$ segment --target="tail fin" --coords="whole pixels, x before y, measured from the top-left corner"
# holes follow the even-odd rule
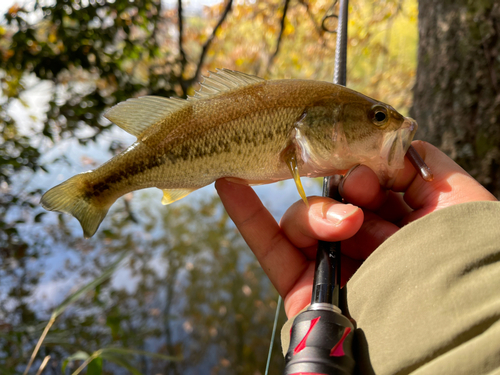
[[[86,194],[86,188],[85,179],[87,173],[83,173],[75,176],[47,191],[42,197],[40,202],[43,208],[50,211],[54,211],[68,213],[72,215],[79,220],[83,230],[85,239],[93,236],[107,213],[114,200],[105,204],[102,203],[102,199],[98,200],[93,197]]]

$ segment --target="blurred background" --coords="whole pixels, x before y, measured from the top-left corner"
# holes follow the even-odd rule
[[[129,146],[136,139],[102,117],[104,110],[133,96],[152,95],[184,97],[193,94],[202,75],[217,68],[230,68],[269,79],[300,78],[333,81],[337,4],[332,0],[241,0],[235,1],[85,0],[1,1],[0,12],[0,374],[22,374],[51,314],[69,296],[71,304],[65,304],[43,343],[29,372],[34,374],[48,355],[43,374],[69,374],[76,370],[85,358],[98,350],[87,374],[263,374],[278,296],[222,207],[213,187],[209,186],[172,205],[162,207],[159,189],[140,190],[117,201],[93,238],[84,240],[79,223],[69,216],[45,211],[38,205],[41,193],[75,174],[94,168]],[[417,0],[351,1],[349,9],[348,86],[387,103],[420,122],[417,138],[428,140],[450,155],[492,192],[500,197],[500,81],[500,6],[492,0],[478,2]],[[277,220],[298,197],[293,181],[255,188],[258,194]],[[112,275],[76,296],[80,287],[98,278],[117,259],[126,256]],[[280,373],[284,365],[277,338],[271,364],[271,373]],[[320,194],[320,181],[304,181],[308,195]]]

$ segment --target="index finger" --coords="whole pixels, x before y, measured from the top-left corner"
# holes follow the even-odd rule
[[[286,237],[280,227],[252,189],[248,186],[230,182],[224,179],[217,180],[215,186],[226,210],[247,243],[256,256],[259,262],[280,295],[286,296],[308,265],[308,260]]]
[[[280,294],[285,297],[292,289],[296,289],[311,263],[310,260],[315,258],[313,253],[318,240],[333,241],[341,241],[354,235],[363,223],[363,212],[356,207],[340,203],[328,198],[316,197],[309,198],[310,204],[308,209],[302,201],[297,202],[289,208],[283,217],[281,225],[277,223],[269,212],[263,205],[253,190],[248,186],[232,183],[225,180],[217,180],[216,186],[222,202],[243,237],[256,256],[262,267]]]

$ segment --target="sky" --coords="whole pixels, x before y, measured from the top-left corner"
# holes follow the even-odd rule
[[[6,13],[9,8],[14,4],[25,5],[31,6],[36,2],[33,0],[0,0],[0,14],[2,15],[1,19],[3,19],[3,14]]]

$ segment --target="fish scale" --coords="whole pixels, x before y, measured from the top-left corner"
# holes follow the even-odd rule
[[[136,137],[137,141],[126,150],[94,170],[77,175],[48,191],[42,198],[41,203],[48,210],[70,213],[80,221],[86,237],[93,235],[112,204],[121,196],[129,192],[150,187],[161,188],[164,193],[162,203],[169,204],[184,197],[191,192],[223,177],[247,184],[263,184],[293,178],[301,196],[307,204],[299,176],[317,177],[343,172],[357,164],[364,163],[376,171],[382,185],[389,185],[397,170],[403,166],[403,158],[417,127],[415,121],[403,117],[391,107],[347,88],[325,82],[302,80],[285,80],[267,81],[255,76],[223,69],[205,78],[200,90],[186,100],[149,96],[127,100],[111,108],[104,116]]]

